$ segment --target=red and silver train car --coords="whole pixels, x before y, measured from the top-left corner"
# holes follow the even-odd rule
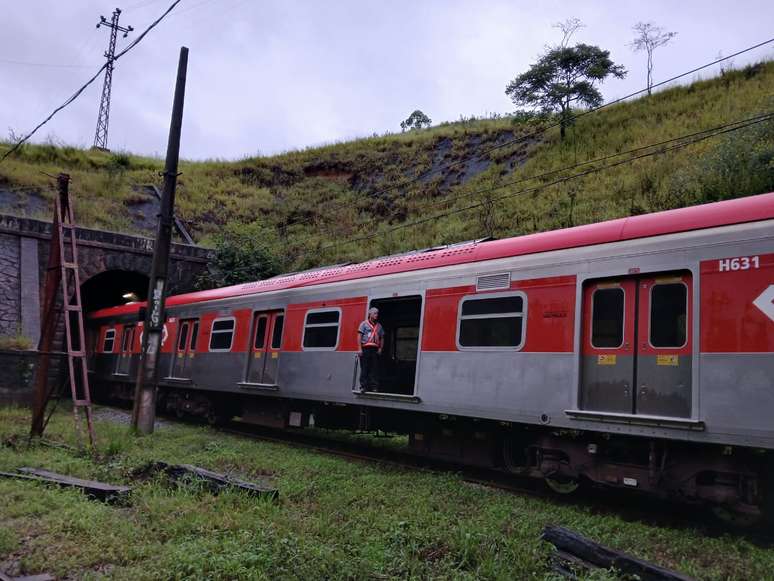
[[[557,491],[572,491],[581,479],[731,507],[745,515],[770,511],[774,474],[774,193],[502,240],[462,244],[272,278],[258,282],[170,297],[160,365],[160,404],[170,411],[203,415],[212,419],[238,416],[247,422],[280,427],[316,426],[397,431],[409,434],[411,446],[427,454],[543,478]],[[92,363],[99,394],[131,394],[140,346],[139,303],[91,312],[90,324],[95,351]],[[386,335],[379,391],[360,393],[357,382],[357,328],[370,306],[378,306]]]

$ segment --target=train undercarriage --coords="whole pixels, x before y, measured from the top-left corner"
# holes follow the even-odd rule
[[[706,505],[725,523],[743,527],[774,524],[774,460],[770,451],[572,430],[559,429],[440,414],[423,413],[338,403],[265,397],[254,397],[184,389],[159,388],[158,412],[180,417],[201,418],[214,425],[237,419],[244,423],[283,430],[312,427],[363,432],[383,432],[407,435],[410,449],[414,454],[458,464],[499,470],[522,477],[539,478],[557,494],[571,494],[584,483],[598,486],[628,489],[660,498]],[[131,401],[133,385],[113,383],[99,390],[105,400]]]

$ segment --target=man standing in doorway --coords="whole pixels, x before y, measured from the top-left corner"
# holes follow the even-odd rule
[[[360,388],[361,392],[378,390],[379,379],[378,374],[378,361],[383,349],[384,331],[378,320],[379,310],[374,307],[369,309],[367,319],[358,326],[358,343],[359,349],[358,353],[361,368],[360,379]]]

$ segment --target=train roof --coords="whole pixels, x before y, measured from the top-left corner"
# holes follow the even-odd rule
[[[642,238],[770,219],[774,219],[774,192],[754,196],[630,217],[569,228],[490,241],[475,241],[419,252],[413,252],[374,259],[363,263],[338,265],[305,271],[232,286],[171,296],[165,301],[168,307],[274,291],[468,263]],[[146,302],[137,302],[119,306],[101,309],[90,314],[90,318],[102,318],[137,312]]]

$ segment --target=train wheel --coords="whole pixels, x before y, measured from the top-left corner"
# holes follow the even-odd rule
[[[559,494],[566,495],[574,493],[579,488],[580,484],[579,480],[572,478],[568,478],[560,480],[547,477],[544,480],[549,489]]]

